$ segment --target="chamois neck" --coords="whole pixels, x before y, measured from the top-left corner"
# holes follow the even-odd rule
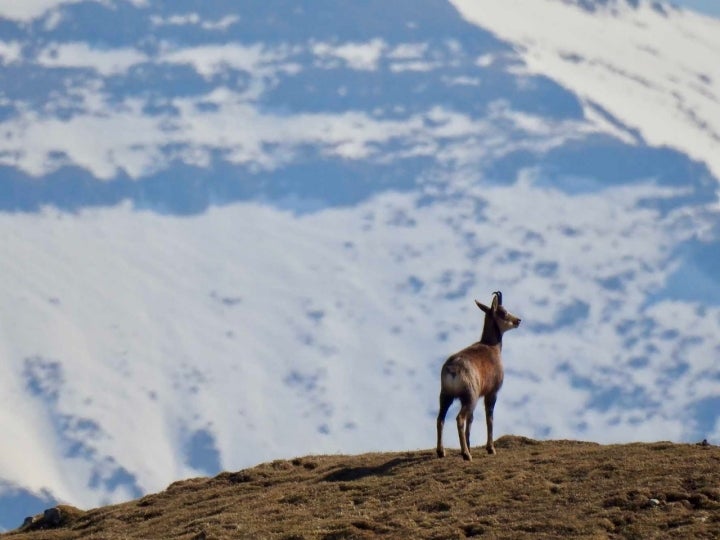
[[[484,323],[483,330],[480,341],[480,343],[490,346],[497,346],[502,347],[502,332],[492,316],[486,315]]]

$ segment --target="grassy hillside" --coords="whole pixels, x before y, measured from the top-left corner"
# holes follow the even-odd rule
[[[720,538],[720,447],[666,443],[607,445],[570,441],[537,441],[508,435],[496,441],[497,455],[488,457],[480,447],[473,450],[475,461],[463,462],[456,450],[440,461],[432,451],[369,454],[354,456],[313,456],[273,462],[242,471],[176,482],[163,492],[126,503],[85,511],[63,506],[19,530],[0,536],[9,540],[99,538],[110,540],[142,538],[224,539],[229,538],[327,539],[387,537],[392,538],[459,538],[482,536],[489,538],[554,538],[565,536],[580,538]],[[51,529],[30,530],[48,525],[47,521],[61,521]]]

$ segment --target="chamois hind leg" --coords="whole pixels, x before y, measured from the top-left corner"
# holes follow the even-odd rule
[[[467,419],[465,429],[465,436],[466,442],[468,449],[471,447],[470,438],[471,425],[472,425],[474,419],[474,415],[472,411]]]
[[[441,458],[445,456],[445,451],[442,442],[442,433],[444,425],[444,421],[448,410],[455,398],[446,395],[441,392],[439,400],[440,404],[437,420],[437,456]]]
[[[461,449],[462,458],[469,461],[473,458],[470,453],[467,438],[468,435],[466,431],[469,418],[472,417],[475,402],[466,401],[462,401],[462,405],[457,417],[457,426]]]
[[[484,399],[487,430],[487,436],[486,449],[489,454],[495,454],[496,452],[494,447],[493,434],[493,413],[497,397],[497,393],[496,393],[486,395]]]

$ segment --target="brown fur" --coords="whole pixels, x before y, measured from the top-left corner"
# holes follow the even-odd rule
[[[470,448],[470,431],[476,405],[480,397],[484,397],[487,432],[486,451],[491,454],[495,453],[492,434],[493,428],[493,412],[498,393],[502,385],[504,375],[501,354],[503,333],[519,326],[521,320],[508,312],[502,305],[502,293],[494,292],[492,304],[489,308],[476,300],[478,307],[485,312],[485,320],[481,340],[449,357],[442,366],[441,375],[440,407],[437,419],[437,457],[445,457],[445,451],[442,444],[442,432],[447,411],[454,400],[459,399],[462,406],[457,417],[457,426],[463,459],[471,460]]]

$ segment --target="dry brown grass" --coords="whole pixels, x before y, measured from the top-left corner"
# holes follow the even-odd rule
[[[281,539],[406,538],[461,538],[480,536],[487,538],[720,538],[720,451],[719,447],[668,443],[609,445],[569,441],[537,441],[508,435],[495,442],[499,453],[491,457],[474,448],[474,462],[464,462],[454,450],[444,460],[437,459],[432,451],[369,454],[354,456],[312,456],[268,463],[243,471],[176,482],[163,492],[126,503],[82,512],[65,508],[63,523],[58,529],[7,533],[1,537],[10,540],[41,539],[180,539],[273,538]]]

